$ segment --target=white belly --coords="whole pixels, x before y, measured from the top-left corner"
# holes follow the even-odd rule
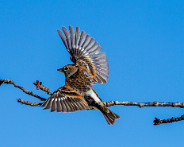
[[[87,96],[89,96],[95,100],[93,101],[100,102],[102,101],[100,99],[92,89],[91,89],[84,94]]]

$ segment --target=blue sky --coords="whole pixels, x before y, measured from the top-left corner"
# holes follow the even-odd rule
[[[151,101],[172,102],[183,102],[184,96],[184,1],[166,1],[152,0],[146,1],[142,0],[138,1],[123,1],[97,0],[69,1],[65,0],[61,1],[57,0],[53,1],[40,1],[28,0],[20,1],[0,0],[0,51],[1,55],[0,70],[0,78],[12,79],[18,84],[46,98],[49,96],[41,91],[37,91],[32,83],[37,80],[41,81],[53,91],[64,85],[64,75],[55,70],[65,65],[71,63],[68,53],[58,35],[56,30],[64,26],[71,25],[75,27],[78,26],[93,37],[99,42],[107,56],[110,68],[110,76],[107,84],[102,85],[98,84],[94,86],[103,101],[108,101],[113,100],[147,102]],[[184,110],[179,108],[145,108],[118,106],[111,107],[111,109],[121,117],[113,126],[109,126],[100,112],[96,111],[83,111],[72,113],[52,113],[48,110],[44,110],[40,107],[33,107],[22,105],[16,102],[16,98],[20,98],[31,101],[39,101],[35,98],[27,95],[10,85],[1,85],[0,90],[1,105],[0,114],[0,146],[4,147],[15,146],[23,147],[42,146],[46,147],[55,146],[74,146],[78,147],[89,146],[125,146],[132,147],[178,146],[183,144],[184,128],[184,121],[176,123],[153,126],[154,117],[163,118],[177,117],[184,114]]]

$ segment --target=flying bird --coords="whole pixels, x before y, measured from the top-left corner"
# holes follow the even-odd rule
[[[106,83],[109,76],[109,69],[108,62],[106,56],[104,52],[100,52],[102,49],[100,45],[91,36],[86,34],[84,31],[80,32],[80,28],[76,26],[76,32],[72,26],[69,26],[69,32],[66,27],[62,27],[63,32],[57,29],[57,31],[63,42],[67,50],[71,55],[70,59],[75,64],[69,64],[57,70],[65,74],[65,85],[54,92],[42,105],[47,109],[51,108],[51,112],[55,111],[60,112],[72,112],[76,111],[81,110],[95,109],[100,111],[104,116],[106,120],[109,125],[114,124],[115,120],[120,118],[119,116],[106,107],[100,98],[98,94],[92,86],[91,84],[95,84],[97,82],[101,84]]]

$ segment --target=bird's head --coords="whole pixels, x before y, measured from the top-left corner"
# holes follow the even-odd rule
[[[73,64],[69,64],[71,65],[67,65],[62,68],[56,70],[62,72],[63,72],[66,78],[69,78],[70,77],[78,71],[78,66],[77,66]]]

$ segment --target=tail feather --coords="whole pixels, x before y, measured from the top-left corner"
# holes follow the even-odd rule
[[[110,125],[115,123],[115,119],[119,119],[120,117],[116,114],[106,107],[105,111],[104,109],[99,109],[100,111],[104,116],[108,124]]]

